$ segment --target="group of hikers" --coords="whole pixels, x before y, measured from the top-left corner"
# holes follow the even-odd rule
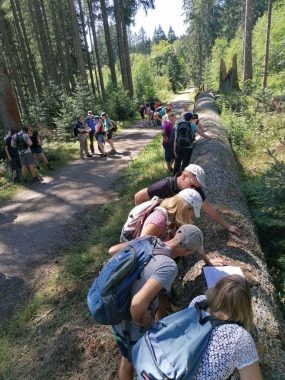
[[[7,136],[4,137],[5,149],[6,155],[11,167],[13,183],[26,183],[28,173],[30,170],[33,182],[43,182],[43,179],[39,173],[41,160],[50,171],[52,168],[44,152],[42,145],[42,140],[38,132],[27,126],[22,126],[21,130],[11,129]],[[106,157],[105,144],[105,138],[111,147],[110,154],[116,154],[113,139],[113,132],[117,130],[117,124],[109,118],[106,112],[103,112],[99,115],[93,115],[92,111],[88,111],[86,118],[81,115],[77,116],[74,128],[74,134],[79,141],[80,147],[80,157],[83,159],[87,157],[91,158],[95,156],[94,139],[97,139],[98,148],[101,157]],[[89,141],[90,153],[88,149],[88,138]]]
[[[183,120],[175,124],[176,117],[170,105],[165,108],[165,117],[162,123],[163,144],[168,170],[172,175],[152,184],[136,193],[134,197],[135,206],[130,212],[121,232],[120,242],[109,249],[109,253],[112,257],[103,267],[88,293],[88,306],[95,320],[100,323],[112,325],[113,334],[121,354],[119,369],[119,380],[126,380],[153,380],[168,379],[225,380],[238,375],[241,380],[261,380],[258,354],[250,331],[253,327],[253,313],[249,282],[241,275],[226,275],[204,294],[194,298],[187,309],[166,316],[169,311],[169,300],[172,285],[178,274],[177,259],[195,254],[209,266],[227,265],[222,257],[208,258],[203,245],[204,236],[201,230],[193,224],[193,220],[199,217],[202,210],[214,221],[232,234],[240,235],[239,228],[225,220],[219,211],[207,200],[204,192],[206,179],[204,170],[201,166],[189,163],[193,149],[195,134],[210,138],[203,130],[203,126],[196,115],[190,112],[184,113]],[[122,274],[130,261],[134,261],[133,254],[136,258],[137,266],[133,266],[130,272]],[[191,143],[179,144],[188,133],[192,136]],[[206,321],[209,325],[206,340],[204,334]],[[124,300],[124,306],[127,310],[122,311],[120,300]],[[173,138],[173,149],[167,144]],[[185,129],[180,137],[179,128]],[[173,172],[171,165],[175,159]]]
[[[74,135],[78,138],[80,146],[80,155],[81,159],[95,157],[94,139],[96,139],[98,145],[98,149],[101,157],[107,157],[105,149],[105,139],[109,144],[111,148],[109,154],[116,154],[117,152],[114,146],[113,137],[113,133],[117,130],[117,126],[115,122],[111,120],[106,112],[103,112],[99,115],[93,115],[93,113],[91,110],[87,112],[87,117],[84,119],[83,115],[78,115],[76,119],[76,123],[74,129]],[[89,142],[90,151],[89,153],[88,146],[88,138]]]
[[[13,183],[27,182],[28,170],[31,173],[33,182],[42,182],[42,177],[35,172],[40,169],[39,165],[39,161],[43,161],[47,168],[51,170],[52,168],[43,150],[41,140],[39,134],[30,127],[23,126],[21,130],[11,129],[8,135],[4,138],[6,155],[11,167],[12,173],[12,179]]]

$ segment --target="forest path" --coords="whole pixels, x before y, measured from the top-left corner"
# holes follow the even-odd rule
[[[119,133],[113,138],[117,151],[123,153],[116,155],[108,155],[108,159],[97,156],[93,159],[76,160],[44,177],[45,183],[32,185],[29,189],[20,192],[4,205],[0,209],[0,315],[4,316],[9,314],[16,302],[30,293],[27,278],[31,273],[44,271],[44,265],[55,258],[60,249],[66,248],[72,244],[72,234],[80,232],[80,226],[76,222],[76,215],[80,215],[93,206],[108,202],[108,192],[118,177],[121,171],[160,131],[160,127],[143,127],[141,120],[133,126]],[[189,90],[177,95],[173,102],[175,111],[181,112],[184,104],[189,102]],[[107,142],[106,151],[110,150]]]

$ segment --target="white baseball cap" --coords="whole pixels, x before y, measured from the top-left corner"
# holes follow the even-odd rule
[[[203,200],[202,202],[202,200],[201,196],[196,190],[187,188],[179,192],[178,195],[181,197],[192,207],[194,211],[195,217],[200,217],[200,212]]]
[[[203,169],[199,166],[194,164],[189,164],[184,170],[184,171],[188,171],[192,173],[197,179],[197,180],[202,187],[206,187],[205,184],[205,173]]]

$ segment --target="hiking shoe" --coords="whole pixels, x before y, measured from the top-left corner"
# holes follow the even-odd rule
[[[41,182],[42,180],[38,177],[33,177],[32,182]]]
[[[107,157],[107,154],[100,154],[100,157]]]
[[[118,152],[114,149],[113,149],[108,153],[113,154],[117,154]]]
[[[91,154],[87,154],[86,157],[91,158],[94,156]]]

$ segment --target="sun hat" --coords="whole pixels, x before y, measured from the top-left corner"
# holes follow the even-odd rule
[[[193,114],[190,112],[186,112],[183,116],[185,121],[188,121],[192,119],[193,118]]]
[[[108,115],[106,113],[106,112],[101,112],[100,117]]]
[[[195,216],[198,217],[200,217],[200,211],[202,204],[202,199],[200,195],[196,190],[187,188],[179,192],[178,195],[182,198],[193,208]]]
[[[187,249],[190,249],[197,252],[201,254],[204,253],[203,240],[203,234],[201,230],[197,227],[193,225],[187,224],[186,225],[182,225],[177,231],[175,235],[175,239],[179,242],[179,245]]]
[[[88,115],[92,115],[93,113],[90,109],[87,113]]]
[[[199,166],[194,164],[190,164],[183,170],[186,171],[187,171],[193,174],[196,178],[199,183],[202,187],[206,187],[205,184],[205,173],[203,169]]]

